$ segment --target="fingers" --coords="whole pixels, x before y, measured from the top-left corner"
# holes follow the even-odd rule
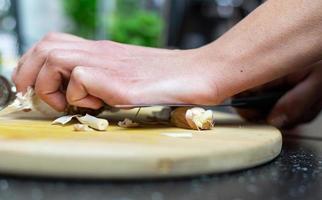
[[[113,75],[114,71],[107,68],[97,67],[83,67],[79,66],[74,69],[71,75],[69,84],[67,89],[66,98],[69,104],[76,106],[89,108],[96,109],[100,108],[103,104],[103,102],[111,106],[120,105],[132,105],[132,101],[135,97],[129,88],[129,85],[125,84],[126,80],[120,80],[118,76]]]
[[[31,54],[30,58],[26,59],[25,61],[17,71],[14,78],[14,83],[16,84],[17,90],[18,91],[26,91],[27,87],[32,86],[34,85],[39,72],[51,53],[54,51],[63,50],[76,50],[74,51],[85,49],[88,47],[90,50],[90,44],[82,42],[76,42],[78,43],[70,42],[44,42],[36,46]]]
[[[73,70],[67,90],[66,97],[69,104],[75,106],[89,108],[94,109],[98,109],[103,106],[103,102],[98,98],[94,96],[93,95],[93,94],[97,87],[95,84],[99,84],[97,75],[98,69],[78,66]]]
[[[63,111],[65,109],[66,105],[65,95],[61,87],[65,81],[68,81],[73,70],[76,66],[83,65],[91,65],[96,62],[96,57],[89,53],[84,51],[64,50],[57,50],[51,52],[46,61],[44,65],[41,69],[37,77],[35,84],[35,91],[38,96],[48,104],[55,109],[59,111]]]
[[[297,85],[280,99],[274,107],[268,118],[268,122],[273,125],[280,128],[284,128],[291,127],[298,124],[310,121],[320,112],[321,108],[321,94],[320,90],[322,83],[319,77],[322,73],[318,72],[313,73],[304,80]]]
[[[49,33],[37,44],[36,44],[31,48],[23,55],[19,61],[17,66],[14,71],[12,75],[12,79],[15,84],[18,85],[17,88],[18,91],[25,91],[27,86],[32,86],[34,82],[37,75],[37,69],[43,65],[46,53],[49,53],[53,49],[57,48],[64,49],[62,48],[69,49],[76,47],[66,43],[77,42],[82,42],[86,41],[85,39],[75,36],[63,33]],[[27,83],[25,83],[21,80],[27,80],[26,77],[29,77]],[[32,73],[31,77],[28,76]],[[30,67],[34,69],[30,69]],[[21,74],[21,70],[23,71]],[[29,84],[26,86],[24,85]]]

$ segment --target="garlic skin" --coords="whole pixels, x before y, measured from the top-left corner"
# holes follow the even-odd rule
[[[84,115],[86,116],[80,117],[77,116],[77,120],[81,123],[87,125],[92,128],[101,131],[105,131],[109,125],[109,122],[105,119],[95,117],[88,114]]]
[[[27,91],[24,95],[20,92],[16,94],[16,97],[14,101],[9,105],[0,111],[0,116],[2,116],[17,112],[22,111],[30,111],[34,109],[33,101],[32,99],[34,95],[34,90],[30,87],[28,87]]]
[[[214,123],[214,115],[212,110],[206,110],[202,108],[196,107],[191,108],[189,107],[182,107],[175,109],[171,114],[171,123],[176,126],[182,128],[198,130],[208,130],[212,128]]]
[[[190,110],[190,107],[181,107],[177,108],[171,112],[170,122],[175,126],[180,128],[189,129],[193,129],[188,123],[186,119],[186,113],[189,108]]]
[[[118,124],[119,127],[126,128],[130,128],[137,127],[140,125],[137,123],[132,121],[131,119],[125,118],[123,121],[119,121]]]
[[[73,128],[74,126],[74,131],[81,132],[86,132],[93,131],[95,130],[91,128],[87,125],[83,124],[74,124]]]
[[[60,117],[53,121],[52,124],[59,124],[64,125],[71,121],[74,117],[75,118],[82,124],[90,127],[96,130],[103,131],[107,130],[108,125],[109,127],[109,122],[105,119],[95,117],[88,114],[84,115],[86,116],[76,115],[68,115]],[[80,126],[78,126],[76,127],[81,129]],[[83,128],[85,128],[84,126]],[[75,130],[75,127],[74,128]]]
[[[73,118],[77,117],[77,115],[69,115],[65,116],[62,116],[56,119],[52,122],[52,125],[58,124],[63,125],[65,125],[70,122]]]

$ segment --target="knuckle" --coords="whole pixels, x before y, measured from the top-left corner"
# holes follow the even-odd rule
[[[44,41],[48,41],[53,40],[56,38],[57,38],[58,34],[57,32],[50,32],[48,33],[44,36],[42,40]]]
[[[46,65],[49,67],[54,67],[57,62],[58,59],[60,58],[61,52],[57,50],[51,50],[50,52],[49,50],[46,61]]]
[[[71,74],[71,79],[75,81],[79,82],[84,75],[85,73],[84,67],[78,66],[76,66],[73,70]]]
[[[47,51],[48,51],[48,46],[50,45],[46,42],[38,42],[40,43],[36,44],[33,52],[36,54],[42,54]]]

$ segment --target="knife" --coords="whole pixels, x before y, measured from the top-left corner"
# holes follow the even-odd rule
[[[174,104],[143,104],[121,105],[116,105],[112,107],[107,105],[107,109],[112,108],[116,108],[120,109],[125,108],[136,108],[153,107],[157,106],[172,107],[222,107],[231,107],[249,109],[268,109],[275,105],[275,104],[285,93],[285,91],[269,91],[271,92],[267,92],[261,93],[255,96],[240,97],[236,97],[232,99],[228,102],[221,104],[212,105],[190,104],[180,104],[182,103]]]

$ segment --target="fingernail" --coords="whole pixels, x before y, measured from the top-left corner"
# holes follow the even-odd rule
[[[280,128],[284,126],[287,122],[288,121],[288,117],[285,114],[274,116],[268,120],[269,123],[274,126]]]

